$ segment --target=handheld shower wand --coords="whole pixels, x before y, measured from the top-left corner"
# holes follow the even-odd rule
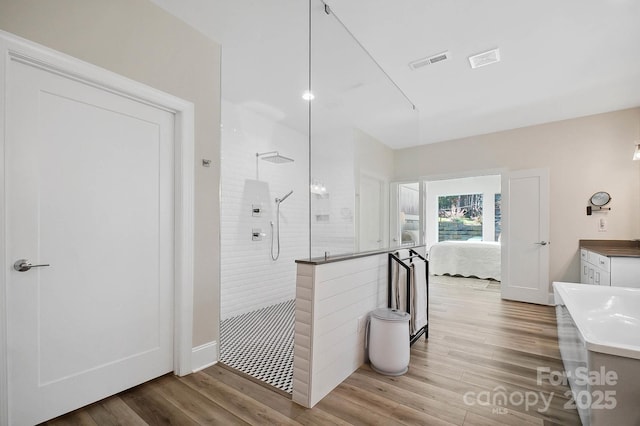
[[[280,215],[279,211],[281,203],[289,197],[293,193],[293,190],[292,190],[281,198],[276,198],[275,200],[277,208],[276,218],[277,222],[277,252],[274,256],[274,226],[273,221],[270,222],[271,230],[271,256],[274,261],[278,259],[280,254]]]

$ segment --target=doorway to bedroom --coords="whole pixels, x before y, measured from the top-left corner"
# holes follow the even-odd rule
[[[499,288],[501,277],[501,251],[502,211],[501,175],[483,175],[481,176],[427,180],[423,181],[424,195],[424,241],[429,257],[431,274],[454,285],[478,287],[479,289],[492,288]]]

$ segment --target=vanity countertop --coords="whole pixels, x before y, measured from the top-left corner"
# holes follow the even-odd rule
[[[640,257],[640,241],[636,240],[580,240],[580,248],[584,249],[609,257]]]

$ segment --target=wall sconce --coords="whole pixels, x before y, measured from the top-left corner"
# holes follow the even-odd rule
[[[637,141],[636,143],[635,150],[633,156],[633,160],[636,161],[640,160],[640,141]]]

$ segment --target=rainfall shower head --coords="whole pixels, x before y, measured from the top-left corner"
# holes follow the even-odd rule
[[[256,157],[260,158],[263,160],[278,164],[288,163],[289,162],[293,162],[294,160],[290,158],[281,155],[276,151],[271,151],[273,152],[257,153],[256,152]]]

